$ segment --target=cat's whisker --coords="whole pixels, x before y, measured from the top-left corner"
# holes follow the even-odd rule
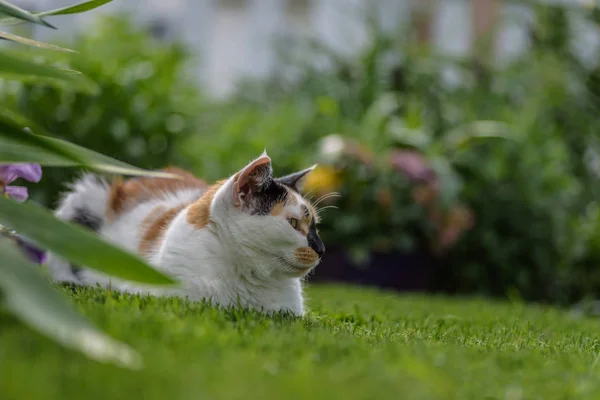
[[[312,202],[312,200],[314,197],[314,190],[311,190],[304,194],[304,197],[310,202]]]
[[[324,206],[318,209],[317,209],[316,213],[320,215],[323,210],[330,209],[338,209],[340,208],[334,205],[326,205],[328,206]]]
[[[327,193],[322,196],[316,201],[321,201],[330,197],[336,197],[334,196],[341,197],[341,193],[339,192],[330,192],[328,193]]]
[[[319,206],[321,205],[319,204],[323,202],[321,202],[313,206],[316,208],[320,208]],[[327,200],[331,198],[335,197],[337,196],[329,196],[331,197],[327,197],[326,199],[323,199],[323,201]]]
[[[338,192],[331,192],[323,195],[313,203],[313,206],[316,207],[322,202],[330,198],[335,197],[341,197],[341,194]]]

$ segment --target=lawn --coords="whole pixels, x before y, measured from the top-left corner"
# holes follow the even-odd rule
[[[370,289],[320,285],[307,289],[312,313],[302,320],[285,317],[268,318],[251,312],[219,311],[203,304],[109,293],[96,289],[64,290],[87,316],[113,336],[130,344],[144,356],[145,368],[139,371],[132,371],[90,361],[76,353],[63,349],[5,316],[0,321],[0,396],[3,400],[30,399],[250,399],[355,399],[600,399],[600,362],[594,365],[600,346],[600,321],[579,317],[551,308],[465,299],[393,294]]]

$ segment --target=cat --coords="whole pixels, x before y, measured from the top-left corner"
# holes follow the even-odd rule
[[[178,175],[180,179],[156,178],[116,178],[109,183],[105,178],[87,173],[70,185],[70,190],[63,194],[55,213],[58,218],[82,225],[96,232],[108,241],[137,254],[158,270],[179,281],[176,288],[149,287],[132,282],[126,282],[83,267],[73,265],[51,253],[47,262],[52,280],[83,285],[99,285],[127,292],[186,297],[192,300],[206,300],[223,307],[240,306],[266,312],[288,312],[298,316],[305,315],[303,278],[320,263],[326,248],[316,228],[319,218],[314,206],[302,193],[305,179],[316,166],[278,178],[273,177],[271,160],[266,151],[233,175],[210,185],[184,170],[170,167],[164,170]]]

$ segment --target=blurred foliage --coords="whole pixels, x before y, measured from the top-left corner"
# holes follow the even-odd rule
[[[196,168],[210,178],[223,177],[267,147],[279,175],[305,167],[317,161],[321,164],[308,185],[315,197],[335,190],[342,195],[321,202],[337,208],[323,210],[321,233],[329,247],[343,247],[357,254],[357,261],[374,251],[402,251],[426,247],[439,257],[435,287],[440,290],[499,295],[518,292],[524,299],[569,302],[587,295],[600,294],[600,212],[597,179],[600,172],[599,65],[587,66],[573,53],[569,13],[581,13],[599,32],[598,10],[537,4],[529,26],[531,48],[504,66],[492,65],[472,57],[454,58],[441,55],[411,41],[406,31],[386,34],[373,25],[372,42],[357,56],[348,58],[317,42],[283,43],[282,63],[267,80],[246,82],[232,99],[214,106],[214,110],[201,116],[200,131],[184,149],[190,158],[201,151],[204,157],[195,159]],[[411,177],[410,165],[427,173],[425,179]],[[457,79],[446,80],[449,71]]]
[[[69,46],[78,50],[77,56],[59,53],[42,53],[45,59],[81,72],[100,87],[99,94],[78,93],[68,87],[45,86],[36,83],[28,84],[12,82],[0,83],[0,102],[11,106],[57,137],[137,166],[150,169],[161,168],[171,163],[183,164],[177,144],[194,132],[196,115],[201,112],[202,96],[191,76],[194,64],[189,52],[179,43],[166,43],[154,38],[145,29],[132,25],[127,15],[98,18],[94,25],[77,35]],[[35,186],[33,199],[52,206],[58,192],[64,190],[63,182],[70,181],[77,170],[46,168],[44,180]]]
[[[63,257],[64,262],[72,262],[119,277],[145,283],[173,284],[173,280],[149,266],[145,261],[121,248],[107,242],[83,227],[59,219],[48,210],[28,202],[28,189],[12,183],[21,178],[31,183],[38,183],[42,177],[42,166],[82,167],[91,170],[132,175],[156,176],[165,174],[140,169],[77,145],[52,137],[34,121],[16,111],[6,102],[0,110],[0,252],[2,256],[0,263],[0,315],[6,311],[36,331],[45,335],[66,347],[78,350],[90,358],[100,361],[113,361],[124,367],[137,368],[141,366],[141,357],[126,345],[110,338],[83,317],[48,284],[47,277],[38,264],[44,264],[47,251],[52,251],[55,256]],[[67,89],[75,93],[97,93],[97,86],[78,71],[61,67],[35,57],[35,51],[19,55],[4,46],[0,51],[0,83],[5,87],[8,82],[20,82]],[[112,0],[89,0],[81,3],[42,12],[30,12],[6,1],[0,1],[0,27],[31,23],[54,27],[43,18],[54,15],[75,14],[95,9]],[[0,38],[22,45],[42,49],[72,53],[69,49],[0,30]]]

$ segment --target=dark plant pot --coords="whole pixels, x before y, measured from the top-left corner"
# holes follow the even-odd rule
[[[384,253],[372,252],[365,265],[354,265],[343,248],[328,248],[321,263],[314,271],[308,279],[309,282],[333,282],[358,284],[402,291],[421,292],[428,291],[433,288],[434,267],[434,259],[426,252],[417,251],[408,253],[398,252]]]

